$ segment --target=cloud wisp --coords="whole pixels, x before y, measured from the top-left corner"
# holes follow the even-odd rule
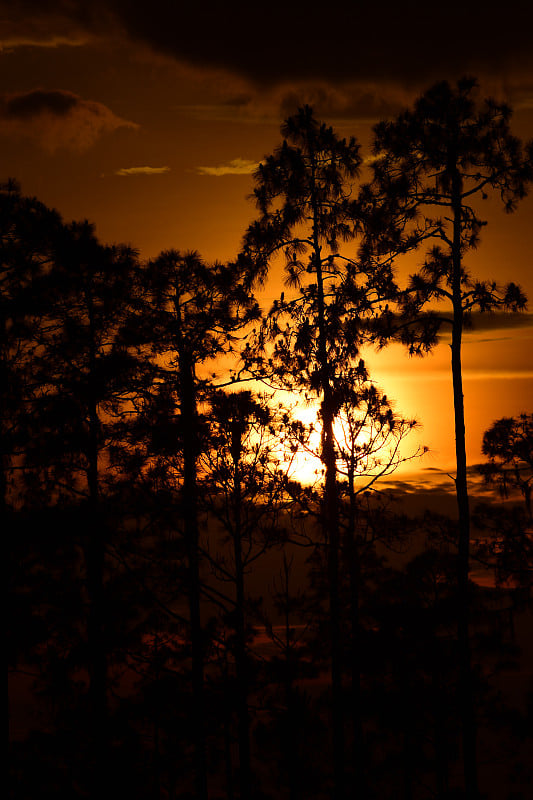
[[[136,167],[121,168],[112,173],[117,176],[123,177],[143,175],[149,176],[165,174],[171,171],[171,168],[167,166],[158,167],[144,166],[134,166]]]
[[[517,380],[533,380],[533,370],[525,368],[502,369],[497,367],[493,369],[464,367],[462,372],[464,381],[493,381],[500,380],[504,381]],[[431,382],[449,382],[451,378],[448,365],[444,365],[439,369],[425,369],[423,373],[424,384],[429,384]],[[419,380],[417,376],[399,366],[395,368],[389,366],[383,373],[397,381],[411,382]]]
[[[79,47],[85,45],[93,39],[94,26],[88,23],[88,15],[78,14],[73,3],[66,3],[61,0],[47,0],[43,3],[36,0],[20,0],[5,5],[0,22],[0,53],[9,53],[22,48],[37,48],[50,49]]]
[[[250,175],[256,170],[258,165],[256,161],[239,158],[236,158],[226,163],[216,166],[198,166],[196,172],[201,175],[211,176],[244,175]]]
[[[140,127],[134,122],[120,118],[102,103],[85,99],[71,92],[62,90],[48,90],[37,88],[27,92],[8,94],[0,97],[0,131],[8,136],[28,138],[50,152],[60,149],[83,151],[88,149],[101,137],[122,128],[136,129]]]
[[[529,313],[498,312],[494,313],[480,312],[476,312],[471,315],[472,326],[471,330],[476,332],[487,331],[502,330],[533,327],[533,314]]]

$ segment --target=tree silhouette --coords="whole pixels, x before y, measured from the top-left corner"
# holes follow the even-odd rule
[[[275,361],[271,362],[275,374],[289,377],[297,387],[318,392],[321,403],[322,439],[321,457],[326,471],[323,508],[324,534],[328,539],[329,550],[333,750],[336,797],[344,794],[344,738],[341,702],[342,686],[340,654],[338,576],[339,525],[335,450],[333,428],[337,405],[334,376],[341,348],[351,347],[350,355],[357,353],[358,345],[352,336],[340,345],[341,307],[335,307],[330,314],[326,299],[331,296],[342,275],[335,257],[338,239],[350,239],[353,235],[353,225],[348,216],[348,189],[345,183],[357,176],[361,160],[357,142],[341,140],[328,128],[315,120],[309,107],[304,107],[282,125],[283,144],[259,166],[254,194],[261,217],[248,228],[243,247],[265,271],[274,254],[284,251],[288,279],[298,290],[297,299],[287,302],[282,298],[269,315],[269,325],[274,344]],[[284,332],[280,329],[278,319],[286,314],[288,321]]]
[[[267,694],[270,716],[269,720],[272,734],[279,742],[279,755],[276,759],[279,778],[287,787],[290,800],[317,795],[321,792],[322,774],[316,756],[323,738],[322,723],[311,698],[302,684],[302,679],[315,678],[318,674],[317,664],[313,659],[307,643],[317,614],[316,604],[295,574],[294,553],[289,557],[284,547],[279,573],[273,576],[270,591],[277,625],[265,615],[265,629],[274,651],[263,668],[269,682],[262,688]],[[260,738],[266,736],[266,730],[259,731]]]
[[[106,746],[107,712],[107,664],[109,644],[106,629],[107,608],[105,598],[106,549],[111,533],[108,509],[116,473],[111,458],[111,444],[117,449],[116,424],[120,425],[127,398],[133,392],[132,377],[136,365],[118,337],[120,326],[128,309],[128,291],[136,262],[135,255],[129,248],[102,246],[96,239],[91,225],[74,223],[65,227],[56,244],[54,267],[48,277],[49,322],[45,352],[36,376],[42,388],[37,405],[38,413],[46,428],[37,443],[46,468],[44,486],[52,495],[81,499],[84,509],[86,580],[88,603],[89,700],[92,711],[92,739],[95,751],[96,766],[93,775],[93,792],[98,795],[108,777]]]
[[[211,543],[217,529],[210,525],[207,556],[215,576],[231,590],[217,591],[217,599],[224,609],[225,623],[229,628],[228,645],[235,664],[235,690],[238,736],[240,797],[248,800],[254,795],[250,743],[250,725],[249,696],[252,686],[249,651],[250,625],[256,616],[246,586],[246,578],[259,558],[269,549],[280,542],[281,532],[279,518],[289,499],[285,489],[286,479],[279,466],[278,437],[274,412],[263,399],[254,396],[248,391],[229,393],[218,391],[209,398],[209,444],[200,455],[202,507],[207,509],[212,523],[215,519],[229,545],[229,553],[215,552]],[[204,590],[209,598],[210,589],[208,585]]]
[[[363,641],[360,610],[365,552],[368,548],[364,532],[372,528],[371,517],[382,516],[384,520],[387,516],[376,499],[369,499],[379,485],[379,479],[394,472],[400,464],[420,455],[424,450],[417,450],[408,456],[401,455],[400,446],[405,438],[417,425],[416,421],[399,417],[393,410],[387,398],[370,381],[347,392],[337,420],[335,430],[338,456],[337,464],[340,480],[342,545],[344,560],[343,572],[348,573],[349,589],[346,605],[349,611],[349,625],[351,632],[351,645],[348,659],[350,667],[351,687],[352,766],[358,779],[360,793],[364,793],[365,756],[363,742],[361,685]]]
[[[522,413],[516,418],[504,417],[494,422],[488,430],[483,434],[482,452],[489,459],[488,464],[479,466],[480,471],[487,483],[498,485],[503,497],[507,497],[510,489],[518,489],[523,495],[527,513],[531,522],[532,517],[531,496],[531,486],[533,479],[533,414]]]
[[[477,798],[476,742],[468,629],[468,581],[470,538],[470,518],[467,479],[461,352],[463,330],[475,309],[485,311],[503,308],[518,310],[524,307],[525,299],[519,288],[511,283],[501,292],[494,282],[472,280],[465,266],[465,257],[477,244],[484,223],[471,203],[486,196],[490,189],[499,193],[506,211],[513,211],[533,176],[533,143],[529,143],[525,151],[510,130],[511,109],[490,99],[476,105],[476,81],[464,78],[454,88],[446,82],[438,83],[417,100],[413,110],[405,111],[394,121],[381,123],[375,127],[374,156],[374,188],[384,204],[395,206],[396,241],[409,230],[411,243],[436,238],[441,242],[430,251],[420,272],[412,276],[402,304],[407,319],[415,319],[430,301],[448,300],[451,312],[442,319],[429,313],[422,334],[407,322],[399,334],[413,352],[426,350],[434,343],[436,334],[443,320],[451,326],[451,361],[455,418],[456,492],[459,517],[458,558],[459,606],[458,635],[462,645],[462,687],[464,715],[464,762],[466,791],[470,798]]]
[[[411,430],[417,427],[416,421],[402,418],[394,411],[390,402],[366,376],[364,365],[360,359],[357,365],[357,383],[346,380],[334,427],[339,507],[339,534],[340,571],[339,590],[342,594],[340,620],[343,630],[343,664],[350,677],[350,705],[345,701],[345,712],[349,712],[352,729],[351,773],[359,793],[364,796],[365,755],[363,746],[361,677],[366,634],[361,619],[361,598],[373,567],[375,542],[379,540],[385,547],[396,546],[400,527],[386,508],[391,502],[380,486],[380,479],[393,473],[399,465],[421,455],[426,448],[419,448],[405,456],[400,447]],[[311,520],[321,521],[321,501],[316,484],[312,486],[289,485],[295,501],[294,510],[300,516],[315,551],[312,557],[314,588],[318,601],[314,614],[320,617],[320,597],[324,594],[322,568],[324,543],[310,537]],[[320,455],[313,443],[316,431],[314,425],[304,426],[293,421],[288,431],[295,445],[314,458]],[[300,536],[296,540],[303,544],[305,539]]]
[[[308,398],[316,396],[320,401],[321,445],[320,457],[325,471],[322,508],[323,530],[328,552],[332,698],[332,726],[335,796],[342,797],[344,793],[344,743],[340,632],[339,625],[339,501],[337,479],[337,455],[334,427],[346,390],[366,377],[364,366],[358,359],[361,336],[362,319],[384,295],[393,292],[390,264],[374,261],[367,272],[358,260],[343,253],[341,245],[354,239],[361,227],[359,209],[352,196],[352,182],[358,175],[361,159],[355,139],[340,139],[333,130],[315,119],[311,108],[306,105],[286,120],[282,127],[283,143],[258,166],[254,194],[260,218],[249,226],[244,238],[243,254],[252,260],[259,272],[265,271],[277,254],[284,254],[287,285],[295,290],[287,300],[284,294],[274,304],[258,337],[258,350],[270,343],[260,364],[262,377],[303,393]],[[245,358],[254,356],[251,346],[244,354]]]
[[[23,501],[26,513],[33,506],[53,527],[58,546],[57,560],[51,573],[72,597],[70,609],[81,614],[69,632],[79,637],[80,622],[86,630],[86,646],[81,650],[70,640],[70,668],[88,670],[88,725],[79,727],[89,738],[91,769],[85,770],[84,781],[90,776],[92,794],[101,796],[102,786],[109,780],[107,707],[109,642],[106,622],[110,617],[105,601],[106,549],[110,533],[110,514],[117,468],[111,456],[111,445],[118,450],[117,424],[135,388],[131,378],[136,364],[119,341],[118,332],[126,310],[135,254],[127,247],[105,247],[98,242],[90,225],[75,223],[66,226],[54,212],[8,188],[3,200],[3,261],[7,334],[3,359],[10,382],[6,400],[17,399],[8,434],[10,457],[20,477],[16,482],[17,504]],[[59,653],[65,650],[65,639],[54,631],[55,624],[49,614],[49,687],[54,665],[65,674]],[[63,539],[70,524],[75,532],[69,547]],[[77,602],[72,586],[74,577],[78,580]],[[62,565],[59,551],[68,559]],[[72,573],[67,582],[67,562]],[[42,610],[48,606],[43,594]],[[77,604],[84,597],[83,611]]]
[[[15,476],[31,470],[26,450],[31,436],[27,433],[32,421],[32,403],[36,394],[32,372],[32,364],[44,335],[46,305],[41,300],[39,288],[52,264],[54,256],[54,241],[61,226],[60,216],[34,198],[23,197],[16,181],[11,180],[0,185],[0,258],[2,338],[0,343],[1,371],[1,446],[2,460],[1,487],[2,518],[13,505],[19,505],[26,500],[21,479],[15,480]]]
[[[207,781],[204,674],[205,652],[201,608],[201,589],[199,535],[198,460],[206,440],[202,408],[210,383],[207,368],[232,351],[237,336],[258,316],[258,307],[250,291],[250,275],[234,264],[206,264],[197,252],[184,253],[172,250],[163,252],[146,266],[143,279],[151,309],[136,319],[148,355],[157,362],[158,372],[152,386],[153,392],[147,407],[149,414],[148,426],[152,426],[152,457],[149,462],[162,479],[171,492],[178,493],[187,568],[186,572],[191,646],[193,704],[191,708],[191,726],[195,748],[195,785],[198,798],[207,798]]]
[[[532,581],[532,548],[529,533],[532,521],[531,502],[531,484],[533,476],[533,414],[522,413],[516,417],[504,417],[495,421],[483,435],[482,450],[489,462],[478,466],[478,470],[488,485],[496,486],[502,498],[507,499],[510,493],[518,491],[523,496],[525,508],[513,504],[496,507],[492,504],[479,504],[475,509],[475,521],[479,528],[490,532],[490,536],[478,544],[476,555],[495,570],[497,584],[502,585],[511,581],[524,589],[527,597]]]

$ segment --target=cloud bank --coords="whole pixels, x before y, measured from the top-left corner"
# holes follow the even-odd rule
[[[203,71],[215,69],[264,89],[285,84],[324,82],[333,88],[349,84],[395,86],[417,91],[435,80],[469,74],[488,76],[521,103],[530,104],[533,90],[533,49],[530,42],[533,14],[531,0],[511,0],[492,13],[485,0],[449,0],[445,7],[412,1],[400,5],[396,0],[385,0],[379,5],[340,0],[326,14],[323,8],[271,0],[267,7],[244,0],[234,0],[229,15],[227,5],[212,0],[199,3],[170,3],[166,0],[154,0],[149,4],[135,4],[117,0],[94,0],[90,5],[82,0],[18,0],[3,11],[3,31],[0,35],[0,45],[6,48],[27,45],[56,46],[63,42],[127,41],[152,52]],[[381,104],[379,96],[367,98],[365,105]]]

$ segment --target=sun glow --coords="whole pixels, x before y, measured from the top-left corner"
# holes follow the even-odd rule
[[[298,442],[298,448],[284,455],[284,462],[288,469],[288,475],[291,480],[295,480],[304,485],[313,485],[320,482],[324,473],[324,467],[320,458],[321,436],[320,422],[318,416],[318,404],[306,406],[300,405],[293,409],[294,418],[303,425],[306,431],[305,442]]]
[[[389,421],[380,422],[362,409],[351,415],[340,412],[334,423],[334,432],[337,454],[337,468],[339,480],[347,481],[351,477],[356,492],[372,486],[379,478],[390,474],[425,452],[425,448],[413,444],[406,450],[402,447],[403,439],[418,426],[415,421],[399,419],[392,416]],[[304,406],[296,406],[292,411],[293,416],[302,425],[303,431],[292,439],[293,447],[284,445],[282,463],[286,466],[289,477],[305,485],[320,484],[326,470],[321,459],[321,441],[322,433],[318,402]]]

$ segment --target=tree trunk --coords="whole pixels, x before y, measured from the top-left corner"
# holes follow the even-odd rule
[[[325,468],[325,482],[323,504],[323,521],[327,548],[328,570],[332,700],[332,738],[335,800],[344,800],[345,793],[344,736],[343,699],[342,692],[342,659],[340,617],[339,578],[339,549],[340,543],[336,453],[333,427],[335,418],[333,392],[330,384],[327,351],[324,312],[324,290],[318,250],[317,263],[317,278],[318,288],[320,365],[322,376],[322,401],[321,405],[322,425],[322,448],[321,459]]]
[[[463,764],[466,795],[471,800],[478,798],[476,740],[477,736],[473,692],[470,637],[469,629],[470,615],[469,568],[470,530],[469,498],[468,494],[464,408],[461,355],[463,324],[463,312],[461,290],[461,216],[462,212],[461,189],[461,179],[456,166],[452,176],[453,236],[452,256],[453,262],[452,266],[453,318],[451,351],[455,430],[456,472],[455,484],[459,518],[458,555],[458,607],[457,612],[459,660],[459,699],[462,717],[463,739]]]
[[[223,660],[223,682],[229,689],[224,691],[223,704],[223,720],[224,742],[224,759],[225,771],[226,793],[227,800],[234,800],[233,766],[232,751],[232,707],[230,687],[230,681],[227,658],[229,653],[226,648],[222,656]]]
[[[235,661],[237,688],[237,709],[241,800],[250,800],[252,787],[251,778],[251,766],[248,697],[248,679],[247,658],[245,636],[245,622],[244,605],[245,601],[244,586],[244,569],[242,552],[241,507],[241,490],[239,465],[241,441],[241,421],[236,419],[233,423],[232,438],[232,450],[234,466],[233,504],[234,508],[234,526],[233,537],[236,584],[235,635]]]
[[[343,800],[345,792],[344,753],[344,730],[342,684],[339,579],[339,528],[335,452],[333,438],[333,417],[327,410],[323,415],[323,424],[325,429],[323,455],[326,471],[325,494],[325,521],[328,541],[329,614],[331,645],[332,716],[333,758],[335,786],[335,799]]]
[[[91,767],[90,794],[92,800],[99,800],[107,795],[105,789],[109,782],[108,768],[107,681],[107,658],[104,631],[105,610],[104,606],[105,522],[101,517],[98,467],[100,422],[98,417],[97,388],[94,383],[96,372],[96,356],[93,311],[90,295],[88,301],[90,337],[89,348],[88,395],[88,412],[89,418],[87,460],[88,464],[87,473],[88,499],[86,568],[88,600],[89,604],[87,626],[89,687],[90,741],[93,763]]]
[[[301,758],[299,744],[301,733],[301,728],[299,724],[295,690],[294,658],[291,637],[289,575],[291,570],[285,554],[283,562],[284,570],[284,579],[285,601],[284,609],[285,635],[285,665],[284,684],[286,708],[286,720],[283,755],[287,777],[289,794],[289,800],[299,800],[301,793],[300,762]]]
[[[438,651],[437,644],[435,640],[432,656],[431,680],[434,727],[434,756],[436,783],[436,800],[448,800],[449,794],[449,762],[447,738],[446,699],[443,686],[442,675],[441,655]]]
[[[344,731],[342,685],[339,580],[339,551],[340,541],[336,454],[334,432],[335,410],[333,392],[330,379],[330,366],[328,358],[325,307],[325,298],[320,245],[318,234],[318,223],[319,217],[315,183],[314,155],[311,153],[312,169],[312,192],[313,226],[312,230],[315,274],[317,282],[318,340],[318,359],[322,396],[321,410],[322,420],[322,434],[321,459],[325,469],[325,482],[323,504],[323,523],[328,555],[329,611],[331,658],[333,774],[334,780],[334,800],[344,800],[345,794]]]
[[[195,778],[196,797],[200,800],[208,800],[205,728],[204,654],[203,631],[201,621],[201,608],[198,512],[197,485],[197,467],[198,433],[195,382],[193,367],[183,355],[182,349],[180,363],[180,401],[182,421],[184,478],[183,479],[183,511],[188,568],[188,593],[190,624],[192,667],[192,685],[193,701],[191,725],[194,744]]]
[[[357,524],[357,505],[354,482],[355,465],[351,463],[348,476],[349,496],[349,514],[347,536],[347,553],[349,565],[350,589],[350,608],[351,630],[352,637],[350,658],[351,662],[351,706],[352,728],[352,795],[360,800],[364,799],[366,791],[364,771],[362,718],[361,709],[361,664],[360,623],[360,555],[356,532]]]

